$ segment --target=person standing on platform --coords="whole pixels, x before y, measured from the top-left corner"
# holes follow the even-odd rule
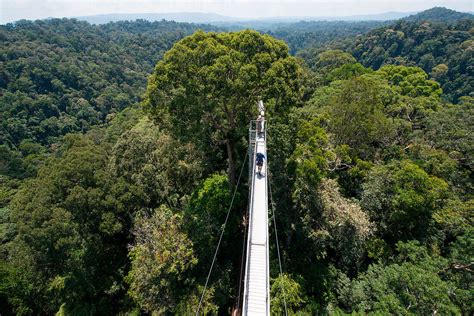
[[[261,137],[263,124],[263,119],[261,115],[259,115],[256,122],[257,128],[257,133],[258,137]]]
[[[259,153],[256,154],[256,163],[258,170],[258,175],[262,176],[261,170],[262,170],[263,165],[265,157],[265,155],[264,154],[259,152]]]
[[[262,137],[264,136],[265,120],[264,113],[265,115],[264,111],[261,111],[259,117],[259,119],[257,121],[260,119],[260,130],[258,135],[260,136],[258,137]]]

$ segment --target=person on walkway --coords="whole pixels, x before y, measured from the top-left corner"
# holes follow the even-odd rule
[[[263,125],[263,119],[261,115],[259,115],[256,121],[257,129],[257,133],[258,137],[261,137]]]
[[[260,137],[260,138],[264,136],[264,132],[265,126],[264,127],[265,121],[265,112],[263,111],[261,111],[259,116],[260,120],[260,133],[259,131],[258,137]]]
[[[265,157],[265,155],[264,154],[259,152],[259,153],[256,154],[256,164],[258,169],[258,173],[261,177],[262,175],[262,173],[261,172]]]

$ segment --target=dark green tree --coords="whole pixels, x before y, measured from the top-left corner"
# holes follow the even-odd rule
[[[147,216],[140,213],[136,215],[133,231],[135,239],[129,255],[131,259],[131,269],[126,278],[130,285],[129,294],[145,312],[160,314],[172,313],[191,285],[185,273],[198,262],[193,252],[193,245],[182,229],[182,220],[179,215],[174,214],[163,206],[154,210],[152,214]]]
[[[11,218],[15,234],[14,238],[6,247],[9,254],[7,263],[25,287],[10,299],[17,311],[24,313],[55,313],[64,302],[69,310],[79,309],[92,313],[110,311],[117,307],[112,303],[121,291],[122,276],[120,272],[126,264],[126,254],[119,241],[124,242],[123,228],[127,218],[119,204],[111,196],[107,189],[109,181],[106,170],[107,162],[107,152],[105,148],[96,144],[88,138],[79,136],[69,136],[62,157],[50,160],[47,165],[40,169],[38,177],[24,183],[11,203]]]
[[[333,135],[335,144],[338,145],[346,144],[362,159],[372,158],[376,148],[390,144],[394,136],[395,129],[392,123],[384,113],[384,107],[383,100],[384,90],[383,83],[372,77],[366,77],[362,76],[345,81],[337,92],[331,97],[329,108],[330,117],[329,122],[329,130]]]
[[[145,104],[146,108],[162,126],[171,130],[176,137],[195,143],[208,155],[223,147],[228,161],[228,176],[230,184],[235,184],[236,150],[242,150],[242,138],[246,137],[249,120],[256,117],[256,102],[262,98],[266,104],[267,111],[272,115],[285,115],[291,107],[302,105],[304,72],[296,59],[289,56],[287,46],[282,42],[256,32],[247,30],[233,33],[210,33],[198,32],[175,44],[173,48],[165,54],[164,59],[158,63],[149,81]]]
[[[404,315],[440,313],[445,314],[459,314],[460,310],[454,303],[451,295],[453,284],[442,279],[440,272],[447,263],[446,259],[435,255],[431,257],[425,248],[414,242],[404,243],[400,242],[396,245],[398,254],[393,263],[386,266],[379,264],[372,264],[367,271],[351,282],[347,280],[341,280],[339,291],[339,301],[351,311],[367,314],[395,314]]]
[[[374,167],[369,173],[366,183],[364,184],[361,203],[363,208],[368,211],[371,218],[378,225],[378,233],[393,244],[396,240],[404,240],[416,238],[423,239],[428,236],[429,227],[433,224],[432,216],[435,211],[443,208],[448,199],[448,186],[445,181],[428,174],[410,161],[403,160],[393,162],[387,165]]]

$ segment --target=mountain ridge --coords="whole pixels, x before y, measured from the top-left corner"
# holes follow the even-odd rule
[[[470,19],[474,18],[474,16],[472,13],[455,11],[444,7],[435,7],[428,9],[409,16],[403,18],[402,20],[413,22],[425,20],[445,22],[461,20],[462,19]]]
[[[393,20],[409,16],[418,12],[402,12],[390,11],[381,13],[347,16],[277,16],[249,18],[226,16],[215,13],[187,12],[159,13],[135,13],[131,14],[123,13],[117,13],[72,17],[79,20],[83,20],[93,24],[101,24],[126,20],[146,19],[144,20],[154,21],[163,19],[168,20],[173,20],[177,22],[198,23],[215,23],[238,22],[287,22],[312,21],[379,21]]]
[[[472,17],[472,13],[461,12],[442,7],[434,7],[423,11],[413,12],[402,12],[392,11],[373,14],[367,14],[347,16],[279,16],[269,17],[247,18],[227,16],[211,12],[182,12],[160,13],[116,13],[74,17],[75,19],[86,21],[92,24],[102,24],[127,20],[130,21],[140,19],[152,21],[166,20],[179,22],[194,23],[208,23],[217,25],[259,23],[291,23],[303,21],[388,21],[401,19],[409,21],[416,21],[425,19],[442,21],[449,20],[454,20]]]

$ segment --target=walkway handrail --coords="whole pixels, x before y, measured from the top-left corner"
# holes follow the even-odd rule
[[[252,166],[251,179],[249,209],[249,224],[247,243],[247,255],[245,269],[243,306],[242,315],[252,315],[256,313],[260,315],[269,315],[270,311],[269,286],[269,269],[268,228],[268,205],[267,168],[268,160],[266,161],[264,170],[265,174],[257,179],[255,166],[256,156],[259,150],[266,154],[266,132],[264,128],[262,139],[257,131],[249,133],[249,141],[255,140],[253,159],[250,163]]]
[[[253,212],[254,189],[255,179],[255,167],[254,163],[256,159],[257,147],[257,142],[255,136],[255,143],[254,148],[253,157],[252,161],[249,161],[249,166],[252,166],[251,179],[251,184],[249,188],[251,192],[250,196],[249,205],[248,227],[248,234],[246,252],[246,261],[245,270],[244,287],[243,306],[242,310],[244,315],[246,314],[248,293],[248,276],[250,256],[250,250],[252,231],[252,227],[251,223]]]

